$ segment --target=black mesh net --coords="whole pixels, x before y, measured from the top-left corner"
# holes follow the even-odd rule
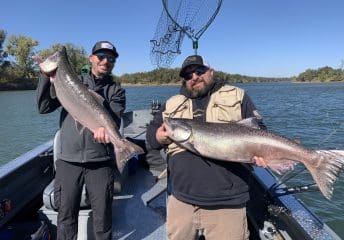
[[[180,48],[185,34],[168,16],[164,8],[161,15],[157,25],[154,37],[150,42],[151,46],[150,59],[152,64],[157,68],[168,67],[172,64],[176,56],[181,53]]]
[[[159,20],[154,37],[151,41],[151,52],[150,56],[152,64],[158,68],[165,67],[169,67],[173,62],[176,56],[181,53],[181,46],[184,36],[187,35],[192,41],[195,52],[197,55],[198,43],[199,39],[213,21],[218,13],[222,3],[222,0],[162,0],[164,8]]]

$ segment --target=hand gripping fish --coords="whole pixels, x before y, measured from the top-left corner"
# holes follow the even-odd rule
[[[55,75],[51,80],[54,85],[57,97],[61,104],[76,121],[76,127],[80,129],[80,124],[93,132],[99,128],[104,127],[106,133],[109,137],[111,142],[114,146],[117,166],[120,171],[122,171],[126,161],[137,154],[141,154],[144,152],[142,148],[131,142],[123,138],[122,138],[114,121],[102,104],[103,98],[92,90],[90,90],[79,80],[77,75],[70,65],[65,48],[64,46],[62,49],[46,59],[44,62],[40,63],[40,67],[43,72],[48,73],[56,71]]]
[[[333,185],[344,166],[344,154],[339,152],[331,151],[315,151],[304,148],[296,142],[263,130],[253,128],[237,123],[204,123],[195,121],[188,119],[181,119],[165,118],[164,122],[169,137],[178,145],[196,154],[213,159],[236,162],[247,163],[254,163],[253,157],[255,156],[264,158],[269,168],[279,174],[293,169],[293,165],[299,162],[303,163],[312,176],[324,196],[328,199],[332,198],[333,190]]]

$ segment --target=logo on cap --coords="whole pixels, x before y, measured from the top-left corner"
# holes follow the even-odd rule
[[[192,61],[196,61],[197,59],[197,57],[196,56],[192,56],[188,58],[190,59],[186,60],[190,62]]]
[[[109,43],[105,42],[103,42],[100,44],[100,48],[103,49],[108,49],[113,50],[113,46]]]

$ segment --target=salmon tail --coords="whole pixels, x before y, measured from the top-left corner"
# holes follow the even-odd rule
[[[329,200],[331,199],[333,192],[333,186],[337,179],[337,178],[344,167],[344,154],[335,151],[327,150],[322,150],[320,151],[316,151],[312,157],[310,161],[305,161],[304,163],[307,168],[308,169],[323,195]]]
[[[126,139],[122,139],[120,140],[121,144],[114,144],[115,148],[115,154],[117,167],[120,172],[122,172],[124,168],[127,161],[136,155],[143,154],[144,152],[144,150],[142,148],[135,144],[131,142]]]

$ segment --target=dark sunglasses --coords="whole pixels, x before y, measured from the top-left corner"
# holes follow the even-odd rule
[[[200,66],[195,69],[191,71],[185,72],[183,78],[187,81],[192,79],[193,73],[194,73],[198,76],[200,76],[206,73],[209,69],[209,68],[204,66]]]
[[[93,54],[100,60],[98,61],[101,61],[106,58],[107,58],[107,59],[110,63],[114,63],[116,60],[117,59],[113,56],[108,54],[102,53],[95,53],[97,54]]]

